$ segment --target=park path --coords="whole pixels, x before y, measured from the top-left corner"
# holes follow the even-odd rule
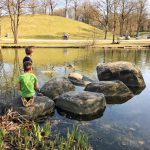
[[[41,39],[19,39],[19,42],[28,43],[33,43],[31,42],[36,43],[40,43],[38,42],[43,43],[82,43],[89,42],[93,42],[93,40],[57,40]],[[130,40],[119,40],[123,43],[150,43],[150,39],[132,39]],[[110,43],[113,41],[111,40],[94,40],[95,42],[102,43]],[[7,42],[8,43],[12,43],[13,41],[13,39],[10,39],[6,38],[8,39],[4,38],[6,39],[1,39],[1,43]]]

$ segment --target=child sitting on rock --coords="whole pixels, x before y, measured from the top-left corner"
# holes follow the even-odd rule
[[[38,84],[38,80],[37,78],[33,73],[32,66],[32,62],[28,61],[26,61],[26,63],[25,61],[23,65],[24,69],[24,74],[20,75],[19,77],[18,90],[22,91],[21,92],[21,98],[24,106],[27,107],[33,105],[34,101],[34,96],[36,95],[36,91],[38,91],[39,93],[40,89]]]

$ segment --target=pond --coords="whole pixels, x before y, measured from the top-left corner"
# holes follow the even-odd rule
[[[132,62],[136,64],[141,70],[143,74],[146,83],[146,87],[142,93],[138,95],[126,102],[122,104],[112,104],[107,106],[103,114],[90,119],[90,121],[80,121],[72,119],[69,119],[64,116],[62,116],[56,110],[54,115],[49,119],[54,120],[59,120],[60,122],[57,127],[61,134],[67,134],[67,127],[72,128],[73,124],[79,125],[82,130],[87,134],[89,138],[89,142],[92,146],[94,150],[111,150],[109,149],[118,150],[149,150],[150,148],[150,91],[150,50],[127,50],[125,49],[121,50],[117,49],[112,50],[96,49],[35,49],[33,54],[34,70],[35,73],[39,79],[39,82],[41,86],[47,81],[54,76],[67,76],[69,72],[75,71],[88,76],[96,80],[97,80],[96,67],[97,63],[102,62],[113,62],[123,60]],[[16,87],[17,83],[17,77],[22,71],[22,61],[25,54],[23,49],[2,49],[0,52],[0,101],[7,101],[11,100],[18,95]],[[66,68],[70,64],[74,65],[74,69]],[[84,90],[80,87],[77,87],[76,90]]]

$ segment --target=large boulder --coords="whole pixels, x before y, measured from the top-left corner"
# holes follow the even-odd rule
[[[13,109],[11,110],[16,111],[20,114],[29,119],[38,119],[36,118],[41,117],[43,116],[52,114],[54,111],[55,105],[54,101],[48,98],[49,97],[41,96],[37,96],[36,98],[35,96],[35,101],[33,105],[33,106],[28,107],[24,107],[21,100],[21,97],[19,97],[11,102],[5,104],[5,111],[9,109]]]
[[[41,88],[41,92],[46,96],[54,100],[55,99],[61,95],[62,94],[66,92],[75,90],[75,86],[67,79],[64,77],[56,77],[58,78],[53,78],[49,81]]]
[[[68,79],[75,85],[80,86],[85,86],[90,83],[95,82],[93,80],[86,76],[82,75],[78,73],[71,73],[68,75]]]
[[[82,115],[71,113],[67,111],[65,111],[61,109],[57,108],[57,113],[62,116],[67,118],[70,119],[81,121],[89,121],[102,117],[104,113],[105,109],[106,108],[102,109],[95,114],[89,115]]]
[[[85,89],[85,91],[95,92],[99,93],[103,93],[105,96],[107,104],[120,104],[125,102],[132,98],[134,96],[132,92],[130,90],[123,82],[119,81],[101,81],[98,83],[92,83],[87,85]]]
[[[105,98],[103,94],[88,92],[84,92],[86,91],[80,92],[72,91],[63,94],[57,99],[56,103],[56,107],[61,109],[62,110],[78,115],[91,115],[95,114],[101,110],[105,109],[106,105],[106,103]]]
[[[122,62],[106,63],[101,63],[97,65],[97,69],[98,79],[101,81],[106,81],[119,80],[121,81],[135,93],[133,94],[137,94],[141,92],[145,87],[146,86],[141,72],[139,68],[133,64],[129,62],[125,62],[121,61]]]

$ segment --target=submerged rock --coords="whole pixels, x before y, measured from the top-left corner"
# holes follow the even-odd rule
[[[88,92],[84,92],[86,91],[80,92],[73,91],[62,94],[57,100],[56,103],[57,108],[61,108],[60,109],[71,113],[77,115],[90,115],[97,114],[97,112],[101,111],[102,109],[103,111],[106,106],[106,103],[105,98],[103,94]]]
[[[97,69],[98,79],[101,81],[107,81],[118,80],[122,81],[125,85],[131,89],[134,94],[137,94],[141,92],[145,87],[146,86],[141,72],[139,68],[133,64],[129,62],[125,62],[121,61],[122,62],[107,63],[105,64],[101,63],[97,65]]]
[[[68,77],[69,80],[75,85],[80,86],[84,86],[90,83],[95,82],[93,80],[86,76],[82,75],[78,73],[70,73]]]
[[[38,119],[36,118],[41,117],[43,116],[52,114],[54,111],[55,105],[54,101],[48,98],[49,97],[41,96],[37,96],[36,98],[35,96],[35,101],[33,105],[33,106],[28,107],[24,107],[23,105],[20,97],[15,100],[14,100],[11,102],[5,104],[5,111],[9,109],[12,109],[22,115],[29,119]]]
[[[69,111],[65,111],[61,109],[57,108],[57,110],[58,114],[69,119],[71,119],[81,121],[89,121],[102,117],[105,110],[105,109],[106,108],[102,109],[96,113],[91,115],[80,115],[68,112]]]
[[[58,97],[62,94],[66,92],[75,90],[75,86],[67,79],[64,77],[61,78],[61,77],[57,78],[53,78],[49,81],[46,83],[45,84],[41,89],[41,92],[46,96],[54,100],[54,99]]]
[[[95,92],[99,93],[103,93],[105,96],[107,104],[118,104],[123,103],[127,101],[133,97],[134,96],[132,92],[130,90],[123,82],[119,81],[101,81],[98,83],[92,83],[87,85],[85,89],[85,91]]]

